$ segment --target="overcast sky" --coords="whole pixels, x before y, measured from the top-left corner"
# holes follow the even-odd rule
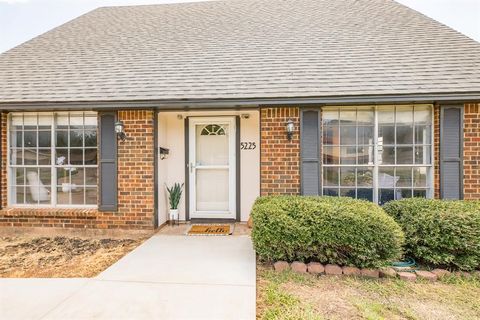
[[[0,0],[0,53],[12,48],[28,40],[53,28],[100,6],[119,5],[192,2],[197,0],[184,1],[180,0]],[[417,10],[451,27],[480,42],[480,0],[397,0],[397,1]]]

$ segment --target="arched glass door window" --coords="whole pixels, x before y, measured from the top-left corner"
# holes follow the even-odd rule
[[[226,135],[225,128],[219,125],[215,124],[211,124],[204,126],[204,127],[201,132],[201,135]]]

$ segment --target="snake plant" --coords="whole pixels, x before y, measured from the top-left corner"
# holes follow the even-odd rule
[[[165,184],[166,189],[169,194],[169,199],[170,209],[174,209],[172,210],[178,209],[178,207],[182,193],[182,191],[184,184],[176,183],[171,187],[170,188],[166,185]]]

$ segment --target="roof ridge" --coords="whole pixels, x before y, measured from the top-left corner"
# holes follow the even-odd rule
[[[158,7],[165,6],[163,7],[170,6],[180,6],[185,5],[183,6],[198,4],[212,3],[216,3],[225,2],[223,3],[235,2],[260,1],[258,0],[205,0],[195,1],[189,0],[191,1],[179,2],[161,3],[151,4],[147,4],[125,5],[118,5],[102,6],[98,7],[98,9],[105,8],[122,8],[143,7]]]

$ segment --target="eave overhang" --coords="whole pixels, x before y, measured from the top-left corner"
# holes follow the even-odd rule
[[[471,93],[439,93],[417,94],[385,95],[363,95],[341,96],[274,98],[255,98],[209,99],[195,99],[161,100],[101,101],[37,101],[15,102],[0,102],[0,111],[6,111],[35,110],[84,110],[127,109],[147,109],[168,110],[211,109],[236,109],[255,108],[262,105],[277,106],[295,105],[300,106],[325,105],[359,105],[424,103],[446,102],[450,103],[469,102],[480,101],[480,92],[473,92]]]

